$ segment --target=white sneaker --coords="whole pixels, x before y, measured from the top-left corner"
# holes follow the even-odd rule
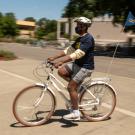
[[[76,121],[80,120],[80,114],[77,114],[73,112],[69,114],[63,116],[63,119],[72,121]]]

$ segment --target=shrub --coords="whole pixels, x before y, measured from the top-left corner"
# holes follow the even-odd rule
[[[65,33],[64,33],[63,37],[69,39],[70,39],[70,38],[69,34]]]
[[[72,39],[73,41],[77,39],[79,36],[77,35],[73,35]]]
[[[46,40],[56,40],[56,32],[50,32],[52,33],[48,33],[45,37]]]
[[[17,58],[13,52],[8,51],[0,50],[0,58],[6,60],[12,60]]]
[[[23,44],[32,44],[36,42],[37,40],[36,39],[32,39],[28,38],[29,39],[25,38],[16,38],[15,42]]]

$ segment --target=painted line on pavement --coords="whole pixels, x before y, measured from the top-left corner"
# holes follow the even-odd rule
[[[101,73],[105,75],[105,77],[109,77],[110,78],[114,76],[115,77],[128,79],[135,80],[135,78],[132,78],[124,76],[119,76],[111,73],[107,74],[107,72],[101,72],[95,71],[95,73],[97,73],[101,74]],[[95,78],[96,78],[96,77],[95,76]]]
[[[34,80],[21,76],[14,73],[10,72],[0,69],[0,72],[4,73],[17,78],[30,82],[36,82]]]
[[[124,114],[132,117],[135,117],[135,113],[127,110],[116,107],[115,110],[116,111]]]
[[[31,79],[18,75],[14,73],[13,73],[0,69],[0,72],[4,73],[10,76],[18,78],[26,81],[34,83],[33,82],[35,83],[35,81]],[[116,107],[115,110],[116,111],[124,114],[132,117],[135,117],[135,113],[131,111],[126,110],[121,108]],[[9,91],[9,93],[10,93],[10,92]],[[4,92],[4,94],[5,94],[5,93]],[[7,92],[7,94],[8,94],[8,93]]]

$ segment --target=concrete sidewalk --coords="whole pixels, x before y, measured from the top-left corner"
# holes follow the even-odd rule
[[[112,75],[112,80],[111,84],[113,85],[116,90],[117,94],[117,106],[115,111],[112,116],[112,119],[107,121],[97,122],[99,123],[89,122],[80,122],[75,125],[71,125],[72,129],[68,131],[68,128],[62,128],[62,124],[64,124],[60,122],[61,116],[53,116],[52,118],[52,122],[49,124],[38,127],[30,128],[21,128],[21,126],[16,125],[16,121],[12,114],[12,103],[15,96],[18,92],[20,90],[26,86],[32,84],[37,81],[33,75],[32,71],[35,67],[41,63],[41,61],[39,61],[28,59],[16,59],[18,60],[8,61],[0,61],[0,77],[1,75],[0,82],[0,104],[1,108],[0,115],[0,130],[2,135],[7,135],[11,134],[16,135],[20,134],[21,135],[39,135],[44,134],[51,135],[55,135],[57,130],[58,135],[62,135],[64,131],[65,135],[69,134],[76,135],[86,135],[90,134],[95,135],[104,135],[108,132],[109,135],[115,135],[113,134],[124,135],[134,135],[135,131],[134,127],[135,123],[135,104],[134,100],[135,96],[135,79]],[[58,97],[58,105],[57,109],[65,109],[64,104]],[[93,77],[104,77],[105,75],[104,73],[96,72],[94,72],[92,76]]]

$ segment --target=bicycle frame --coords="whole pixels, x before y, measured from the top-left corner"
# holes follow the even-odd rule
[[[48,73],[48,77],[47,81],[48,80],[46,84],[45,83],[41,84],[38,83],[36,84],[44,87],[44,91],[48,90],[47,89],[51,91],[55,98],[56,96],[53,89],[50,88],[49,85],[51,83],[55,89],[56,89],[63,99],[68,107],[71,107],[71,103],[69,98],[68,100],[68,98],[64,93],[62,89],[61,90],[59,86],[58,85],[59,83],[60,87],[61,85],[63,89],[67,90],[67,87],[53,75],[53,66],[48,67],[52,70],[50,71],[52,72]],[[90,90],[88,90],[88,92],[91,96],[92,97],[94,102],[89,103],[89,102],[85,104],[81,105],[79,105],[80,111],[81,109],[81,107],[85,106],[89,106],[98,105],[100,101],[99,100],[99,99],[94,96]],[[108,85],[107,81],[108,83],[110,80],[111,79],[107,80],[109,79],[106,80],[106,78],[94,78],[96,79],[91,79],[90,84],[91,85],[96,84],[94,83],[101,84],[106,84]],[[42,100],[43,97],[42,94],[40,98],[42,98],[40,99],[38,99],[37,103],[39,100],[39,103],[41,99]],[[84,87],[82,92],[88,89]]]
[[[46,91],[48,89],[53,93],[56,98],[54,91],[54,90],[49,87],[49,83],[50,83],[55,87],[53,88],[57,88],[56,89],[63,99],[68,106],[69,107],[71,107],[71,102],[70,101],[66,96],[62,90],[62,88],[61,90],[58,86],[58,84],[63,87],[63,89],[67,90],[67,87],[61,82],[51,73],[49,73],[48,79],[49,77],[47,84],[45,85],[46,84],[42,84],[36,83],[39,85],[41,85],[45,87],[44,91]],[[92,96],[95,101],[94,103],[89,103],[81,105],[78,106],[80,107],[89,106],[92,105],[90,106],[97,105],[99,104],[99,99],[98,99],[93,95],[91,91],[88,90],[88,93]],[[43,98],[43,96],[40,97]],[[40,98],[39,101],[40,103]],[[80,110],[82,110],[81,108]]]
[[[52,73],[49,73],[49,79],[50,79],[50,81],[56,89],[64,100],[67,102],[69,102],[68,98],[65,95],[55,82],[56,81],[58,84],[60,84],[64,89],[67,90],[66,86],[61,82]],[[55,79],[53,80],[53,79]],[[56,80],[54,81],[54,80]]]

